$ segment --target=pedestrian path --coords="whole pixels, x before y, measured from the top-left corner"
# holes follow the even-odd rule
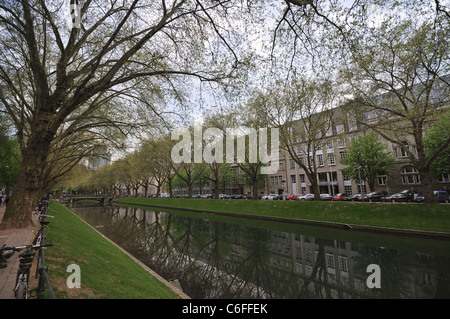
[[[33,219],[34,225],[21,229],[12,228],[3,230],[0,230],[0,247],[6,243],[6,246],[19,246],[31,243],[38,228],[37,216],[33,215]],[[7,266],[8,267],[0,269],[0,299],[13,299],[13,292],[17,271],[19,264],[19,259],[18,257],[19,253],[16,253],[8,259]],[[5,205],[0,206],[0,225],[6,208]]]

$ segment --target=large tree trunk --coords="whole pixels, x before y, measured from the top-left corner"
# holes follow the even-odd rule
[[[424,203],[429,204],[435,204],[438,202],[437,201],[433,192],[432,181],[431,175],[428,169],[422,169],[418,171],[420,172],[420,174],[421,182],[423,186],[424,194]]]
[[[32,219],[31,217],[41,195],[42,185],[40,185],[42,172],[49,150],[51,141],[54,135],[47,126],[48,122],[40,118],[36,118],[36,127],[28,140],[27,147],[23,152],[22,157],[22,162],[18,174],[17,180],[13,190],[13,193],[8,203],[6,211],[3,219],[1,228],[24,228],[32,225]]]

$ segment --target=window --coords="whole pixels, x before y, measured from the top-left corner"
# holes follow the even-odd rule
[[[327,173],[318,173],[319,182],[327,182]]]
[[[305,174],[301,174],[299,175],[300,177],[300,181],[301,183],[305,183],[306,182],[305,179]]]
[[[344,190],[347,195],[351,195],[353,194],[352,191],[352,186],[350,185],[346,185],[348,186],[344,186]]]
[[[340,148],[344,148],[346,146],[345,139],[343,138],[338,138],[337,143],[338,141],[338,147]]]
[[[408,166],[410,167],[406,167],[402,168],[401,173],[402,183],[405,184],[419,184],[420,182],[420,178],[417,169],[414,168],[414,167]]]
[[[327,253],[326,256],[327,267],[330,268],[335,268],[334,257],[334,255],[332,254]]]
[[[295,169],[295,161],[291,159],[290,162],[290,169]]]
[[[318,154],[316,155],[317,159],[317,165],[320,166],[324,166],[323,154]]]
[[[400,147],[395,147],[394,149],[394,153],[395,157],[406,157],[408,156],[405,149],[404,149]]]
[[[346,152],[345,151],[341,151],[340,153],[339,151],[339,155],[340,159],[342,159],[346,158]]]
[[[302,155],[303,153],[303,152],[300,145],[297,145],[296,147],[296,151],[297,155]]]
[[[339,268],[341,271],[348,272],[348,268],[347,257],[343,256],[339,256],[338,258],[339,264]]]
[[[296,176],[294,175],[289,176],[291,177],[291,181],[292,183],[296,183]]]
[[[306,261],[308,262],[312,262],[312,254],[310,249],[306,249]]]
[[[346,181],[350,180],[350,179],[347,173],[343,172],[342,174],[343,176],[343,180]]]
[[[329,140],[328,142],[327,140],[326,146],[327,144],[327,149],[333,149],[334,147],[334,145],[333,140]]]
[[[336,163],[335,157],[334,153],[329,153],[328,156],[328,164],[329,166],[337,164]]]
[[[344,130],[344,126],[343,124],[340,124],[336,125],[336,134],[341,134],[345,132]]]
[[[377,177],[378,183],[378,185],[386,185],[387,176],[385,175],[381,176],[379,176]]]

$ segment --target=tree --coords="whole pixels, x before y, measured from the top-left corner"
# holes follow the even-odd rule
[[[1,166],[0,175],[0,186],[5,187],[7,191],[5,192],[9,197],[9,189],[14,185],[17,175],[21,160],[20,148],[17,140],[11,138],[8,133],[6,122],[4,124],[3,117],[0,117],[0,168]]]
[[[448,77],[444,76],[449,69],[449,56],[450,50],[448,21],[446,22],[447,28],[437,28],[433,23],[408,20],[395,24],[390,21],[384,23],[379,27],[370,29],[368,33],[355,40],[355,48],[352,53],[352,61],[344,72],[346,81],[355,97],[354,103],[348,103],[349,110],[361,115],[354,118],[362,126],[375,132],[404,152],[420,175],[420,181],[423,186],[426,203],[434,202],[430,170],[432,163],[446,148],[450,142],[449,138],[431,154],[426,154],[424,144],[426,128],[443,115],[450,102],[450,88]]]
[[[252,103],[252,107],[260,114],[264,115],[269,126],[277,127],[280,131],[280,145],[289,155],[305,172],[311,184],[311,188],[316,200],[320,198],[317,169],[324,162],[318,163],[319,152],[331,134],[332,124],[335,120],[335,115],[331,109],[334,98],[334,93],[330,82],[317,79],[310,80],[299,78],[284,86],[277,84],[257,96]]]
[[[231,163],[226,163],[226,155],[223,151],[221,158],[215,154],[208,154],[215,159],[214,161],[206,163],[208,167],[204,173],[205,177],[214,185],[214,198],[219,199],[219,192],[222,182],[231,168]],[[227,137],[226,132],[227,128],[233,128],[236,124],[235,118],[236,114],[231,111],[223,111],[207,115],[204,124],[207,129],[208,128],[218,129],[224,138],[222,138],[220,147],[224,150],[226,150]],[[211,152],[218,152],[217,147],[220,145],[215,145],[217,136],[212,136],[210,140],[205,141],[204,147],[209,143],[214,144],[210,147]]]
[[[349,166],[341,170],[344,172],[352,179],[359,182],[363,181],[367,182],[371,191],[373,191],[377,176],[386,174],[395,161],[391,154],[386,152],[386,147],[379,140],[378,136],[372,132],[352,140],[347,150],[347,156],[339,161],[342,163]]]
[[[108,112],[107,103],[121,99],[130,111],[132,100],[152,110],[158,94],[181,97],[181,91],[174,92],[173,88],[184,83],[176,81],[185,76],[190,76],[203,81],[219,81],[228,77],[239,66],[241,61],[229,42],[235,36],[229,20],[220,19],[220,27],[215,20],[216,16],[229,17],[226,13],[230,8],[221,2],[195,1],[180,0],[171,2],[136,1],[130,2],[105,1],[100,8],[94,1],[84,1],[80,8],[80,28],[73,27],[67,18],[68,8],[64,11],[60,1],[23,0],[19,2],[4,2],[0,8],[0,25],[2,29],[0,67],[0,95],[1,107],[9,114],[15,125],[22,154],[22,160],[12,198],[3,219],[3,226],[24,227],[31,223],[31,214],[42,180],[42,170],[49,155],[52,142],[64,123],[77,125],[80,118],[86,118],[101,108]],[[143,92],[150,94],[155,99],[148,99]],[[187,36],[188,29],[190,34],[197,34],[196,38]],[[70,117],[72,122],[65,123]]]
[[[179,180],[187,187],[188,191],[188,198],[192,198],[194,185],[200,180],[204,182],[205,181],[203,175],[205,170],[207,166],[203,163],[181,163],[175,165],[174,170]]]
[[[449,174],[450,170],[450,146],[448,142],[450,138],[450,133],[449,129],[450,125],[450,112],[448,109],[447,112],[439,119],[431,125],[427,131],[424,137],[424,143],[425,153],[427,157],[433,156],[439,149],[443,148],[443,149],[430,166],[430,170],[433,177],[437,178],[441,178],[443,174]]]

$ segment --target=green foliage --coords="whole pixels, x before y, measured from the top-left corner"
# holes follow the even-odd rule
[[[433,124],[427,132],[424,138],[425,153],[428,159],[434,154],[441,148],[442,148],[440,155],[436,157],[430,167],[432,173],[434,177],[438,177],[441,174],[450,172],[450,130],[449,132],[450,124],[450,111],[447,111],[444,115]]]
[[[19,146],[17,140],[11,138],[7,133],[7,129],[6,124],[0,122],[0,182],[0,186],[4,186],[9,187],[14,185],[16,179],[20,164],[21,160],[21,154]]]
[[[378,139],[377,135],[373,133],[363,136],[362,136],[357,139],[352,140],[347,152],[347,156],[341,160],[341,163],[349,166],[342,170],[352,179],[356,181],[362,180],[368,182],[370,189],[373,190],[375,180],[378,175],[383,175],[387,174],[389,167],[393,164],[395,160],[390,154],[385,152],[385,147]]]

